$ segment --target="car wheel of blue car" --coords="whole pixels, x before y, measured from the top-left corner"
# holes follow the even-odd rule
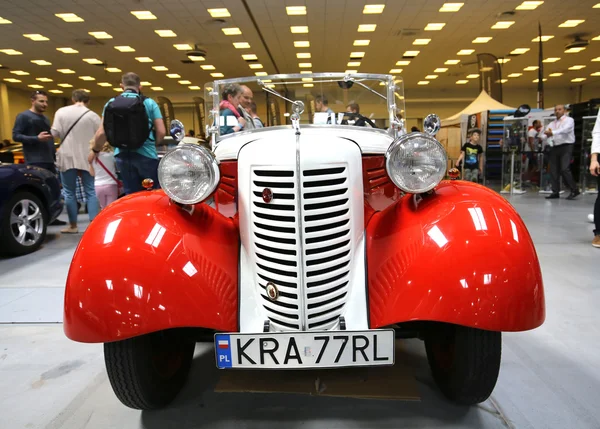
[[[148,410],[163,408],[173,400],[184,386],[191,366],[196,343],[176,330],[158,332],[123,340],[104,344],[105,365],[111,385],[115,394],[123,404],[133,409]]]
[[[485,401],[491,394],[495,386],[499,374],[501,357],[501,332],[483,330],[461,326],[445,324],[440,324],[439,328],[430,333],[425,339],[425,344],[429,363],[434,380],[444,395],[454,402],[465,405],[473,405]]]
[[[37,250],[43,242],[46,235],[48,215],[45,207],[37,196],[30,192],[26,191],[19,191],[8,202],[5,207],[5,213],[1,214],[0,233],[0,242],[2,242],[2,253],[13,256],[23,255]]]

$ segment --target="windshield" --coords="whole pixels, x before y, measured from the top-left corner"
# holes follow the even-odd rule
[[[291,125],[294,112],[299,112],[299,125],[342,126],[356,126],[398,131],[403,125],[404,109],[403,82],[390,75],[329,73],[312,74],[276,75],[220,80],[206,84],[205,88],[208,131],[214,136],[219,138],[242,131],[251,131],[281,125]]]

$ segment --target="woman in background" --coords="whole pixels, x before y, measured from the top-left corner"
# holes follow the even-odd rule
[[[100,209],[103,209],[118,198],[119,192],[119,181],[116,174],[116,164],[112,147],[107,141],[98,155],[90,166],[90,171],[94,178],[95,191],[100,205]],[[92,139],[92,144],[94,143]]]

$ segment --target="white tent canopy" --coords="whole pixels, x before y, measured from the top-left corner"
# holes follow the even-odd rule
[[[479,113],[484,111],[493,110],[515,110],[517,109],[503,104],[490,97],[485,90],[482,90],[478,97],[470,104],[466,108],[454,115],[450,117],[443,120],[442,122],[453,122],[458,119],[463,115],[469,115]]]

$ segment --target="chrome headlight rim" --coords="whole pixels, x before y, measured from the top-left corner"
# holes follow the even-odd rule
[[[448,159],[446,151],[439,141],[429,134],[421,132],[413,132],[397,137],[391,144],[385,154],[385,162],[386,172],[391,181],[401,190],[406,193],[415,194],[427,193],[435,188],[444,179]],[[397,182],[394,175],[390,173],[392,170],[392,154],[401,146],[416,138],[423,139],[436,146],[441,152],[443,156],[443,160],[444,168],[439,172],[440,174],[439,180],[434,181],[425,187],[417,189],[410,189]]]
[[[218,162],[213,152],[204,147],[205,146],[189,143],[183,143],[168,151],[163,157],[159,163],[158,170],[158,177],[161,188],[172,200],[180,204],[189,205],[197,204],[206,200],[214,193],[220,182],[220,171]],[[172,192],[172,189],[164,185],[164,177],[166,173],[164,167],[169,158],[182,151],[190,151],[199,153],[209,161],[209,165],[214,175],[214,183],[210,184],[209,188],[199,197],[194,199],[186,200]]]

